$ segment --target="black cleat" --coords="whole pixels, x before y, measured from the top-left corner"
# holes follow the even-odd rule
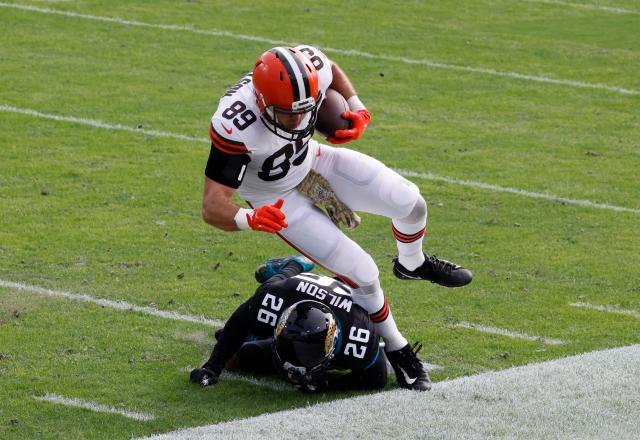
[[[218,383],[218,375],[214,372],[206,368],[196,368],[191,371],[190,376],[190,381],[193,383],[199,384],[204,387],[212,385]]]
[[[399,350],[391,352],[386,352],[387,357],[395,373],[398,384],[403,388],[419,391],[427,391],[431,390],[431,383],[428,374],[417,355],[422,347],[421,343],[417,342],[412,346],[409,344]]]
[[[421,266],[412,271],[409,270],[400,264],[398,257],[393,259],[393,273],[397,278],[405,280],[426,280],[448,287],[460,287],[469,284],[472,280],[472,273],[467,269],[443,259],[439,259],[435,256],[429,256],[425,254],[425,261]]]
[[[223,332],[224,328],[225,327],[222,327],[215,331],[214,336],[217,342],[219,340]]]

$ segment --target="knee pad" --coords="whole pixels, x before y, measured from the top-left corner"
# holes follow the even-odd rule
[[[402,218],[394,219],[402,223],[411,224],[415,224],[419,223],[423,221],[428,221],[428,214],[427,205],[423,197],[419,195],[417,200],[411,212],[407,216]]]
[[[354,302],[364,308],[370,315],[380,312],[384,305],[385,301],[384,293],[378,280],[368,285],[362,285],[358,288],[352,290],[352,297]]]
[[[337,269],[337,274],[345,276],[360,286],[370,285],[378,281],[379,274],[379,270],[372,257],[356,245],[350,248],[338,247],[331,257],[331,261]]]
[[[379,270],[372,257],[365,253],[365,257],[360,260],[355,269],[358,281],[360,285],[370,285],[378,282],[379,274]]]
[[[379,195],[381,200],[390,207],[393,211],[391,218],[403,218],[408,216],[421,198],[420,192],[417,186],[403,177],[391,170],[387,170],[381,177],[383,180],[379,187]]]
[[[379,280],[376,279],[375,281],[369,284],[364,284],[357,289],[352,292],[357,295],[366,295],[371,297],[378,296],[383,296],[384,294],[380,284]]]

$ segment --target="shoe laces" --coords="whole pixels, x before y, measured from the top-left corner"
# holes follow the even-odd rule
[[[405,358],[411,365],[412,368],[417,370],[422,368],[422,364],[420,360],[417,355],[422,348],[422,342],[416,341],[413,345],[409,347],[409,349],[404,352]]]
[[[450,272],[456,268],[456,265],[448,261],[439,259],[434,254],[433,256],[429,256],[427,260],[433,272]]]

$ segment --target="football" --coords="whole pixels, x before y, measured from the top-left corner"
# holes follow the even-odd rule
[[[332,136],[336,130],[351,129],[351,121],[342,117],[342,113],[349,110],[348,104],[342,95],[333,89],[327,89],[326,96],[319,109],[315,126],[316,131],[326,138]]]

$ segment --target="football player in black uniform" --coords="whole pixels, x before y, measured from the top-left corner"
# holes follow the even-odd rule
[[[279,372],[303,392],[352,389],[379,389],[385,386],[387,377],[386,356],[379,343],[380,339],[367,311],[352,301],[349,287],[335,279],[307,272],[315,266],[310,260],[301,256],[270,260],[256,271],[256,279],[262,283],[253,296],[236,310],[226,323],[223,330],[216,333],[217,341],[211,356],[202,367],[192,370],[190,377],[192,382],[207,386],[217,383],[222,370],[232,365],[245,371],[261,373]],[[417,350],[409,348],[400,356],[389,358],[401,387],[422,391],[429,390],[431,386],[428,376],[416,355]],[[337,370],[340,374],[327,374],[330,370]]]

